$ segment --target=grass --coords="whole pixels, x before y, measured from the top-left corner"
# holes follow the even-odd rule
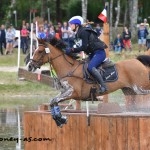
[[[23,106],[27,106],[25,107],[32,106],[36,106],[40,104],[49,102],[49,99],[53,97],[58,94],[58,91],[46,85],[38,83],[34,83],[27,81],[19,81],[18,82],[17,77],[15,72],[1,72],[0,75],[0,105],[1,103],[0,108],[15,107],[17,106],[15,105]]]
[[[16,73],[12,72],[1,72],[0,77],[1,78],[0,83],[0,91],[1,95],[8,95],[6,96],[13,95],[32,95],[34,92],[34,95],[47,95],[51,94],[51,90],[53,93],[54,91],[55,90],[50,87],[49,86],[38,83],[34,83],[34,85],[32,82],[26,81],[18,81],[17,78]]]
[[[132,49],[132,52],[127,51],[127,52],[124,51],[120,54],[116,54],[112,51],[110,51],[109,56],[111,59],[112,60],[115,62],[126,59],[135,58],[135,56],[139,55],[138,50],[138,44],[133,44],[132,47],[133,51]],[[18,58],[18,49],[14,49],[14,51],[12,55],[6,55],[0,56],[0,66],[17,66]],[[22,53],[21,51],[20,60],[20,66],[24,66],[24,59],[26,55],[22,54]],[[139,53],[141,54],[145,53],[143,52]]]
[[[11,55],[6,55],[0,56],[0,61],[1,59],[0,63],[0,66],[17,66],[18,58],[18,49],[14,49],[13,52],[13,54]],[[24,61],[25,55],[21,54],[23,53],[21,51],[20,60],[21,60],[20,65],[23,66],[24,65]]]

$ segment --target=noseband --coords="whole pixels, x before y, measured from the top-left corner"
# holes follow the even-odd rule
[[[33,60],[32,58],[33,63],[34,61],[34,65],[37,69],[38,68],[42,65],[43,65],[43,61],[42,60],[45,55],[46,54],[50,53],[50,49],[46,46],[48,45],[43,44],[39,44],[38,47],[41,46],[45,47],[45,51],[42,51],[41,53],[41,57],[37,60]],[[49,56],[48,59],[48,61],[49,63],[53,61],[55,59],[65,54],[61,54],[57,56],[50,60]]]

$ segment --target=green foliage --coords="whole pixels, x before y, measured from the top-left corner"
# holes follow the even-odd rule
[[[16,0],[16,4],[11,8],[10,9],[11,1],[9,0],[0,0],[0,24],[9,22],[14,24],[14,16],[13,11],[17,9],[17,17],[19,26],[21,25],[22,21],[23,20],[27,20],[25,21],[29,22],[30,12],[30,10],[35,9],[39,11],[36,14],[36,16],[41,16],[42,0],[25,0],[27,1],[21,0]],[[47,8],[50,8],[50,13],[51,21],[54,22],[58,21],[59,17],[60,21],[67,20],[71,17],[75,15],[82,15],[82,13],[81,0],[46,0],[48,1],[44,1],[45,5],[44,7],[45,9],[45,20],[47,17]],[[97,17],[103,9],[104,7],[104,0],[88,0],[88,7],[87,18],[92,21],[97,22],[101,22]],[[149,1],[147,0],[138,0],[139,4],[138,3],[139,13],[139,22],[144,20],[142,19],[147,18],[150,16]],[[121,24],[123,23],[125,8],[128,3],[129,0],[121,0],[121,13],[120,20]],[[117,0],[114,0],[113,7],[113,18],[114,22],[115,20],[116,13],[115,8],[117,5]],[[10,10],[10,18],[8,18],[8,14]],[[59,8],[55,6],[60,6],[60,8]],[[147,20],[150,22],[150,19]],[[32,17],[33,19],[33,15],[32,13]],[[110,2],[110,0],[107,1]]]
[[[98,19],[98,15],[102,12],[104,8],[104,5],[101,0],[101,3],[99,0],[95,0],[93,3],[93,0],[89,0],[88,3],[88,10],[87,17],[88,15],[87,19],[90,21],[98,22],[102,22]]]
[[[6,0],[0,0],[0,23],[1,23],[5,24],[6,22],[7,17],[8,13],[8,12],[10,8],[9,5],[10,7],[10,1]]]
[[[70,17],[77,15],[82,15],[82,11],[81,0],[71,0],[68,6],[68,11],[67,15],[68,13],[68,18],[72,18]]]

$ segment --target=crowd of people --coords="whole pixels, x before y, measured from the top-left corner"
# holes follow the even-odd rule
[[[22,53],[25,54],[28,52],[30,45],[30,40],[31,34],[32,34],[33,40],[33,50],[34,48],[35,50],[36,46],[37,37],[42,38],[48,38],[57,37],[58,39],[62,39],[68,46],[69,47],[73,47],[74,43],[75,36],[75,32],[72,31],[68,24],[68,21],[64,21],[63,23],[59,22],[55,25],[51,22],[49,24],[47,20],[45,20],[44,23],[39,25],[38,30],[38,35],[36,32],[36,27],[34,23],[33,33],[32,33],[31,32],[31,28],[30,24],[25,22],[25,21],[22,22],[22,26],[20,30],[21,38],[21,45]],[[17,46],[17,40],[15,36],[15,29],[11,23],[6,29],[5,25],[2,24],[0,28],[0,51],[1,55],[6,54],[4,55],[12,54],[13,52],[13,48]],[[132,47],[131,42],[132,38],[131,33],[128,27],[124,27],[122,33],[117,34],[116,38],[114,40],[113,44],[113,48],[115,53],[121,53],[124,48],[125,51],[129,50],[130,52],[132,51]],[[147,19],[144,19],[144,23],[141,23],[139,26],[137,36],[138,34],[138,40],[139,52],[146,49],[150,48],[150,28],[148,22],[147,24]],[[102,32],[102,28],[101,28],[99,23],[97,23],[94,27],[90,25],[87,24],[88,27],[92,28],[97,32],[98,36],[100,36]]]
[[[48,22],[46,19],[43,24],[39,24],[38,28],[38,32],[36,34],[36,27],[35,23],[33,27],[33,31],[31,34],[31,28],[30,24],[25,22],[25,21],[22,22],[22,26],[20,30],[21,41],[21,45],[22,53],[25,54],[28,52],[30,45],[31,40],[30,38],[32,33],[33,45],[33,49],[37,48],[36,47],[37,36],[39,38],[51,38],[55,37],[64,41],[68,47],[73,47],[74,44],[75,34],[71,29],[68,24],[68,21],[60,22],[59,22],[55,25],[54,26],[52,22],[48,23]],[[12,24],[10,24],[6,29],[6,27],[3,23],[0,28],[0,51],[1,55],[6,54],[4,55],[12,54],[13,52],[13,48],[17,47],[17,38],[14,36],[16,35],[15,31],[16,31]],[[99,36],[100,35],[102,30],[99,24],[97,24],[95,28],[95,29]]]
[[[124,27],[123,30],[122,34],[117,34],[117,37],[115,39],[113,44],[114,50],[117,53],[121,53],[124,48],[125,51],[129,50],[130,52],[132,51],[131,38],[132,38],[130,30],[126,27]],[[140,24],[138,28],[137,34],[138,38],[138,46],[139,52],[144,51],[145,51],[150,48],[150,29],[149,25],[146,18],[145,20],[144,18],[144,23],[140,23]]]

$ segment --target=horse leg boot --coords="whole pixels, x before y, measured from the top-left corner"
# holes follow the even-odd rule
[[[51,114],[57,125],[57,126],[62,127],[62,124],[61,123],[57,118],[55,114],[54,106],[52,106],[51,109]]]
[[[60,110],[59,106],[57,105],[55,105],[51,107],[51,110],[52,116],[55,121],[57,125],[57,126],[62,127],[64,123],[65,125],[67,122],[67,117],[66,116],[62,116]]]
[[[99,87],[99,93],[103,93],[107,91],[107,89],[106,85],[105,85],[101,75],[98,70],[94,67],[93,69],[92,67],[92,74],[94,78],[96,78],[97,83],[98,81]]]

